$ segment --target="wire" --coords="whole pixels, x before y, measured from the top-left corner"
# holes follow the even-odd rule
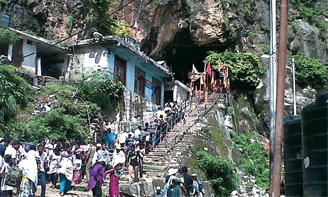
[[[94,25],[99,23],[105,20],[109,17],[121,10],[125,7],[129,5],[130,4],[136,0],[131,0],[131,1],[125,4],[111,13],[109,14],[105,17],[93,23],[85,28],[70,36],[64,39],[54,43],[47,47],[42,48],[35,52],[29,54],[22,57],[17,58],[11,61],[13,61],[23,59],[23,58],[28,57],[35,54],[40,52],[44,50],[57,45],[83,32],[92,28]]]

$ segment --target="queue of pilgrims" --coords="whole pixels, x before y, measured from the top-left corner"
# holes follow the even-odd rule
[[[41,197],[45,197],[47,184],[52,188],[59,188],[60,195],[63,196],[73,187],[83,181],[89,184],[87,190],[92,190],[93,196],[98,197],[102,197],[102,191],[101,187],[107,175],[110,177],[109,190],[108,197],[116,197],[120,196],[119,187],[119,178],[123,173],[123,169],[128,169],[129,173],[129,180],[130,184],[137,182],[142,175],[142,167],[143,157],[162,140],[166,139],[166,133],[179,121],[184,121],[185,110],[174,102],[170,102],[159,108],[155,114],[154,120],[149,123],[145,123],[144,127],[140,126],[133,131],[125,131],[118,133],[114,132],[109,128],[103,133],[101,143],[96,143],[93,139],[86,143],[84,140],[46,139],[42,139],[37,142],[22,143],[18,141],[11,141],[9,136],[7,135],[0,139],[0,179],[1,191],[0,196],[12,196],[15,189],[18,197],[26,197],[35,196],[37,186],[41,185]],[[160,187],[161,186],[157,186],[155,196],[165,196]]]

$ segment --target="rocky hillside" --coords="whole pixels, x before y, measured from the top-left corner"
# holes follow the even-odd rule
[[[168,47],[174,45],[184,45],[201,46],[216,45],[242,52],[252,51],[258,54],[267,53],[269,41],[269,26],[270,18],[268,1],[242,0],[214,0],[208,1],[200,0],[179,0],[175,1],[167,0],[134,0],[124,8],[110,16],[110,18],[127,21],[132,27],[136,20],[140,26],[137,37],[142,44],[142,49],[154,59],[164,59],[170,55],[174,55],[174,48]],[[80,32],[74,39],[79,39],[87,37],[100,26],[94,20],[98,11],[106,4],[94,3],[99,1],[75,0],[0,0],[2,14],[10,15],[10,26],[22,30],[33,32],[43,37],[54,40],[61,39]],[[309,5],[300,5],[301,0],[293,0],[289,3],[288,34],[288,48],[291,53],[303,52],[319,59],[324,63],[328,62],[327,37],[327,0],[315,1],[312,8],[316,11],[315,16],[305,15],[302,9]],[[129,2],[125,0],[101,1],[103,2],[112,2],[108,8],[108,14]],[[279,7],[277,9],[279,20]]]
[[[10,27],[53,40],[65,39],[71,37],[68,42],[80,39],[89,38],[95,30],[105,35],[109,34],[109,29],[119,21],[125,21],[128,25],[126,29],[132,30],[135,26],[139,26],[136,37],[145,53],[156,60],[166,60],[172,67],[178,79],[178,72],[189,72],[193,62],[185,62],[190,59],[201,62],[197,67],[202,67],[202,62],[210,50],[216,50],[222,52],[228,49],[237,52],[252,52],[259,56],[269,53],[270,24],[269,1],[258,0],[130,0],[0,0],[0,12],[10,17]],[[192,167],[197,167],[197,153],[201,148],[213,154],[231,157],[237,165],[241,165],[242,156],[246,151],[245,147],[237,150],[232,139],[227,131],[237,131],[243,133],[260,133],[267,134],[269,122],[268,102],[269,98],[269,73],[267,72],[255,91],[243,91],[233,92],[234,98],[229,101],[230,105],[224,106],[219,105],[205,118],[201,122],[199,127],[206,126],[214,128],[219,128],[217,133],[212,130],[192,133],[191,137],[197,137],[195,144],[182,140],[179,152],[192,157],[180,159],[179,164],[188,164]],[[318,59],[324,64],[328,64],[328,12],[327,8],[328,0],[318,0],[308,4],[306,0],[291,0],[289,4],[288,31],[288,56],[297,54],[299,52]],[[301,88],[297,86],[297,108],[298,114],[303,107],[314,101],[316,91],[310,88]],[[285,103],[286,114],[292,114],[292,97],[291,68],[287,66],[286,95]],[[211,146],[206,146],[209,138],[217,140],[211,142]],[[110,15],[111,21],[106,20],[106,12]],[[277,9],[279,26],[279,4]],[[185,71],[177,69],[184,66]],[[210,117],[216,117],[212,121]]]

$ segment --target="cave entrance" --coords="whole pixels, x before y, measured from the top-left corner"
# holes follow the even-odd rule
[[[192,65],[194,64],[196,68],[199,72],[204,72],[204,61],[209,51],[223,52],[231,47],[231,45],[213,44],[209,45],[199,46],[191,44],[171,44],[167,46],[166,51],[166,56],[165,60],[170,67],[171,67],[174,74],[174,78],[180,81],[184,84],[190,83],[190,79],[188,79],[188,74],[192,69]]]
[[[214,42],[204,45],[200,45],[196,43],[192,40],[192,36],[189,30],[189,28],[185,28],[175,35],[175,36],[171,43],[166,46],[163,52],[163,56],[168,66],[172,68],[172,72],[174,73],[174,78],[182,83],[188,87],[189,87],[190,81],[188,77],[188,73],[192,71],[192,65],[194,65],[199,72],[203,72],[205,65],[204,61],[207,56],[209,51],[216,51],[219,53],[223,52],[228,49],[234,49],[236,44],[231,42],[227,43],[222,43],[218,41]],[[165,92],[166,95],[165,100],[172,98],[172,94]],[[176,100],[179,98],[173,98]]]

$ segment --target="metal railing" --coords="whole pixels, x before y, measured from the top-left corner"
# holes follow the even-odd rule
[[[212,104],[211,106],[210,106],[199,114],[195,120],[196,121],[191,121],[189,122],[180,129],[181,130],[176,131],[174,135],[168,140],[167,139],[166,146],[167,148],[167,144],[168,144],[174,139],[176,139],[176,136],[182,132],[186,131],[188,127],[190,127],[197,122],[198,122],[199,118],[202,116],[203,116],[216,104],[220,97],[222,93],[219,93],[215,100]]]

